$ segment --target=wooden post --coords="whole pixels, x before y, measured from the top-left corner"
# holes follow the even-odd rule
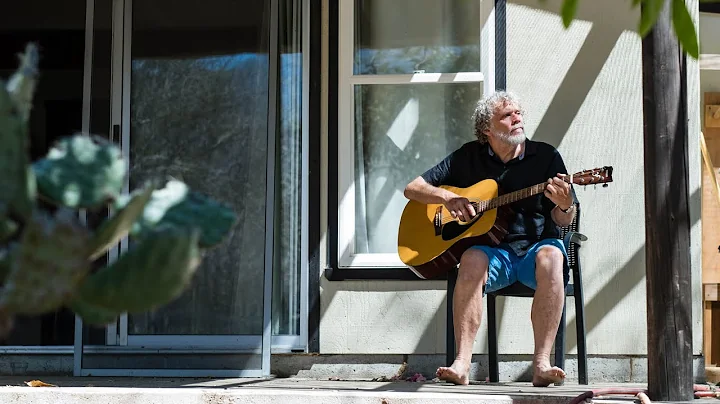
[[[645,186],[647,310],[648,352],[648,387],[650,399],[654,401],[693,401],[692,336],[690,249],[690,229],[688,205],[687,106],[685,55],[680,48],[672,27],[670,1],[666,1],[662,12],[652,30],[642,41]]]

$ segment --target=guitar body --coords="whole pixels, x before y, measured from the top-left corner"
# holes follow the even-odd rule
[[[467,249],[474,245],[498,245],[507,233],[505,216],[507,208],[502,207],[482,212],[466,223],[454,220],[443,204],[425,204],[411,200],[404,209],[401,217],[398,235],[398,253],[402,261],[418,276],[424,279],[431,279],[446,273],[460,262],[460,258]],[[466,188],[444,186],[440,187],[472,200],[486,201],[498,197],[498,184],[489,178]]]
[[[425,204],[412,200],[408,202],[401,216],[398,234],[398,256],[419,278],[430,279],[440,276],[459,264],[462,254],[470,247],[476,245],[498,245],[508,233],[508,217],[512,213],[508,205],[519,200],[543,193],[547,183],[540,183],[499,196],[498,183],[489,178],[466,188],[444,186],[440,187],[467,199],[475,206],[476,214],[469,222],[462,222],[452,217],[449,211],[441,204]],[[583,186],[602,183],[604,187],[613,180],[613,166],[604,167],[581,171],[571,175],[563,175],[562,179],[567,183]]]

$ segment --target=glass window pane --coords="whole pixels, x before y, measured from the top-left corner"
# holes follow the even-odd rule
[[[187,291],[175,301],[153,312],[129,315],[129,334],[161,334],[203,335],[261,334],[263,330],[263,285],[264,277],[268,84],[268,2],[260,0],[238,2],[231,0],[215,0],[210,7],[201,1],[134,1],[133,12],[130,159],[131,189],[149,179],[165,174],[183,180],[192,188],[232,207],[238,215],[237,224],[222,244],[206,251],[202,264]]]
[[[302,0],[280,0],[279,30],[280,46],[279,119],[276,161],[277,193],[274,219],[276,223],[273,274],[272,329],[274,335],[300,335],[300,323],[301,225],[302,190],[302,80],[303,76],[302,37]]]
[[[480,0],[355,0],[355,49],[354,74],[360,75],[371,74],[409,74],[422,69],[427,73],[447,73],[465,71],[480,71]]]
[[[403,194],[404,187],[414,178],[438,162],[448,154],[465,143],[475,139],[471,119],[474,106],[482,94],[482,86],[479,82],[458,84],[374,85],[355,86],[355,199],[356,203],[355,232],[355,253],[397,253],[397,232],[401,213],[407,201]]]

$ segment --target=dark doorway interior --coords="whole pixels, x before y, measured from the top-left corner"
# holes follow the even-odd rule
[[[40,78],[34,98],[30,126],[31,158],[35,160],[42,157],[57,139],[82,130],[84,57],[85,37],[85,0],[71,0],[60,2],[52,0],[25,0],[4,5],[0,18],[0,76],[5,80],[14,72],[18,64],[17,54],[23,51],[28,42],[36,42],[40,51]],[[0,340],[0,345],[11,346],[47,346],[72,345],[74,340],[74,315],[70,310],[64,309],[38,316],[23,316],[16,318],[13,332],[4,340]],[[98,75],[98,80],[93,86],[99,96],[97,102],[105,108],[107,112],[97,111],[97,120],[109,121],[109,75]],[[91,329],[85,337],[92,343],[104,344],[105,329]],[[105,45],[101,40],[95,45],[110,48],[109,43]],[[102,64],[109,67],[109,60]]]

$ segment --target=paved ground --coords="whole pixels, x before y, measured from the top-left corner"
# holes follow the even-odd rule
[[[431,381],[421,382],[379,382],[316,380],[292,378],[272,379],[210,379],[188,378],[81,378],[48,376],[44,377],[0,377],[0,404],[63,404],[67,403],[102,404],[190,404],[285,403],[414,404],[436,403],[449,404],[455,403],[522,404],[526,403],[565,404],[585,391],[602,388],[645,388],[639,384],[623,384],[582,386],[574,384],[544,388],[535,388],[526,383],[474,383],[469,386],[456,386]],[[635,401],[631,396],[610,395],[597,401],[619,403],[631,403]],[[58,387],[28,387],[25,382],[37,379]],[[702,399],[711,402],[716,403],[716,399]]]

